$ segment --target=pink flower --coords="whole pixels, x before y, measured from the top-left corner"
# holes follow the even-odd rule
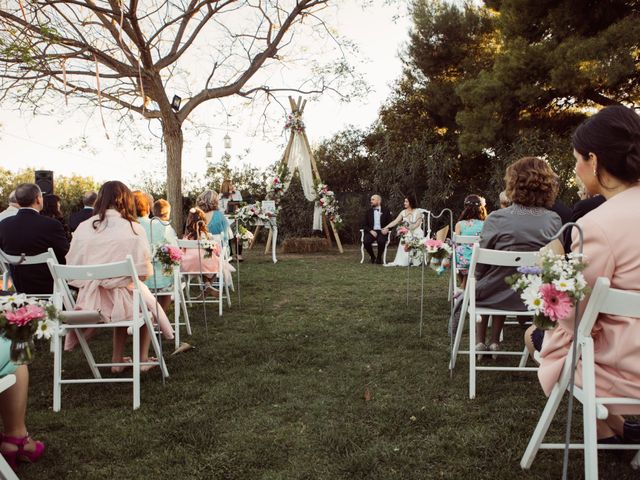
[[[571,298],[564,292],[560,292],[551,284],[543,284],[540,288],[540,294],[544,302],[543,313],[555,322],[559,320],[567,317],[571,310],[572,306]]]
[[[42,307],[35,305],[27,305],[16,310],[12,312],[6,312],[6,316],[8,323],[21,327],[29,324],[31,321],[43,318],[46,316],[45,311]]]
[[[400,227],[398,230],[398,234],[401,235],[406,235],[409,231],[410,230],[406,227]]]
[[[432,249],[438,249],[442,247],[443,243],[442,241],[433,239],[425,239],[424,244],[427,248]]]

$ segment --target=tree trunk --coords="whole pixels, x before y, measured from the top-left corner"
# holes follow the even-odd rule
[[[173,226],[178,235],[182,234],[184,224],[183,219],[182,184],[182,162],[183,134],[181,130],[181,125],[174,120],[169,122],[163,122],[163,138],[166,148],[167,183],[166,181],[167,195],[167,199],[171,206],[171,214]]]

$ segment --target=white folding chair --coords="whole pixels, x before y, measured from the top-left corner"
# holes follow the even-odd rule
[[[361,255],[361,264],[364,263],[365,257],[365,248],[364,244],[365,230],[360,228]],[[387,263],[386,257],[387,255],[388,247],[391,241],[392,232],[391,230],[387,236],[387,240],[384,247],[383,256],[383,264]],[[372,245],[373,247],[378,248],[377,242],[373,242]]]
[[[181,274],[179,266],[173,266],[173,283],[171,289],[161,290],[156,293],[157,297],[166,296],[171,296],[174,303],[174,342],[176,350],[180,345],[180,328],[184,326],[188,335],[191,335],[192,333],[186,301],[186,283]],[[184,320],[181,319],[181,314],[184,318]]]
[[[568,448],[584,450],[584,464],[585,480],[598,480],[598,449],[617,450],[639,450],[632,462],[632,468],[637,469],[640,465],[640,445],[622,444],[614,445],[597,443],[596,419],[605,420],[608,416],[606,405],[640,405],[640,398],[596,397],[595,363],[594,342],[590,334],[599,314],[640,318],[640,293],[626,291],[610,288],[610,281],[602,276],[596,282],[564,364],[564,367],[558,381],[554,386],[519,465],[524,469],[530,468],[539,449],[565,449],[565,443],[542,443],[566,391],[570,389],[570,379],[572,371],[576,368],[578,360],[582,359],[582,388],[574,386],[573,395],[583,406],[583,444],[570,444]],[[572,363],[573,349],[576,349],[576,364]]]
[[[52,248],[49,248],[47,251],[40,254],[31,256],[21,255],[10,255],[0,250],[0,261],[3,265],[2,280],[4,285],[8,283],[11,276],[10,271],[10,265],[18,266],[18,267],[30,265],[46,264],[49,259],[53,259],[57,264],[57,259]],[[47,300],[51,299],[52,294],[25,294],[30,298]],[[15,291],[15,283],[13,287]]]
[[[0,477],[6,480],[18,480],[18,477],[10,466],[6,461],[2,455],[0,455]],[[8,389],[14,385],[16,381],[16,378],[14,374],[10,374],[0,378],[0,393]]]
[[[133,409],[140,407],[140,366],[159,364],[163,376],[168,377],[168,372],[155,331],[151,316],[141,294],[141,284],[131,256],[127,256],[126,260],[109,264],[80,266],[60,265],[51,259],[47,262],[55,283],[54,305],[59,309],[75,310],[76,305],[68,285],[72,280],[91,281],[123,277],[131,279],[132,285],[133,306],[131,319],[115,322],[71,324],[58,321],[52,340],[52,347],[54,354],[53,410],[57,412],[61,406],[61,386],[67,384],[128,382],[133,383]],[[132,363],[96,363],[83,333],[84,329],[112,329],[115,328],[131,328],[133,339],[133,348]],[[92,372],[94,378],[62,379],[62,370],[63,336],[70,331],[75,332],[82,350]],[[140,362],[140,330],[145,327],[149,329],[152,345],[158,361]],[[102,378],[99,368],[115,367],[113,366],[132,366],[132,377]]]
[[[468,245],[472,245],[479,242],[480,238],[479,236],[467,235],[460,235],[454,233],[452,237],[452,246],[453,250],[451,262],[451,276],[449,296],[455,295],[462,290],[458,283],[458,275],[460,267],[457,262],[456,253],[456,248],[459,246]]]
[[[213,241],[217,241],[220,251],[218,269],[217,280],[210,284],[217,289],[220,295],[217,297],[195,299],[191,297],[191,291],[192,287],[197,287],[198,291],[202,294],[204,293],[204,287],[203,272],[197,271],[181,271],[181,275],[186,279],[185,298],[186,305],[192,305],[197,303],[218,304],[219,316],[223,316],[223,306],[225,299],[230,307],[231,305],[231,299],[229,291],[229,286],[226,282],[224,276],[224,264],[227,260],[227,255],[224,245],[216,240]],[[178,240],[178,246],[183,249],[203,250],[197,240]]]
[[[485,307],[476,307],[476,284],[475,271],[478,264],[507,267],[533,266],[537,264],[538,260],[537,252],[505,251],[486,249],[482,248],[476,243],[473,248],[472,257],[468,275],[467,284],[464,293],[461,314],[450,358],[450,370],[454,370],[457,355],[462,354],[469,356],[469,396],[472,400],[476,395],[476,377],[477,371],[538,371],[533,367],[526,367],[528,352],[525,346],[522,351],[502,351],[490,352],[491,355],[506,356],[517,356],[521,358],[518,367],[496,366],[476,366],[476,340],[475,323],[479,321],[480,316],[484,316],[533,317],[533,313],[528,311],[511,311]],[[464,352],[459,349],[467,311],[469,315],[469,350]],[[505,322],[506,325],[517,322]]]

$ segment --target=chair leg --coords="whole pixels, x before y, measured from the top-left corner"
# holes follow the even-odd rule
[[[462,335],[465,323],[468,306],[468,300],[467,291],[463,295],[463,301],[460,315],[459,320],[458,328],[456,333],[452,355],[450,361],[450,369],[453,370],[455,366],[459,349],[461,342]],[[469,320],[470,327],[472,324],[471,320]]]
[[[174,341],[175,349],[179,348],[180,342],[180,317],[181,311],[180,307],[177,302],[178,298],[175,294],[174,297]]]
[[[7,480],[18,480],[17,476],[13,470],[6,461],[3,456],[0,456],[0,478]]]
[[[59,412],[61,408],[61,383],[62,367],[61,369],[62,361],[62,338],[60,334],[56,331],[53,336],[52,341],[52,345],[54,349],[54,368],[53,391],[53,412]]]
[[[475,306],[470,307],[469,324],[469,330],[470,328],[469,337],[469,398],[474,399],[476,395],[476,321]]]
[[[361,264],[364,263],[365,256],[364,251],[364,245],[361,241],[361,260],[360,262]]]
[[[94,359],[83,333],[81,329],[74,329],[75,332],[82,350],[94,377],[94,378],[98,379],[102,378],[98,368],[97,367]]]
[[[134,301],[134,312],[138,312],[138,313],[134,313],[133,335],[133,356],[132,360],[133,376],[133,410],[140,408],[140,330],[145,327],[144,323],[139,321],[139,308]],[[155,337],[153,331],[149,331],[149,335]]]
[[[525,345],[525,347],[522,354],[519,365],[519,368],[525,368],[528,360],[529,354],[528,350]]]
[[[593,339],[587,338],[582,348],[583,393],[584,393],[583,410],[584,452],[584,460],[585,480],[598,480],[597,432],[596,429],[596,400],[595,379],[594,358]]]
[[[190,323],[189,315],[184,295],[184,292],[181,290],[179,294],[180,302],[180,308],[182,308],[182,312],[183,314],[187,332],[188,335],[192,335],[192,331]]]

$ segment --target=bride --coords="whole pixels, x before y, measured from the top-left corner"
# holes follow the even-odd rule
[[[415,201],[409,197],[404,198],[404,210],[400,212],[396,219],[387,225],[382,230],[382,234],[388,234],[389,230],[401,223],[408,228],[411,234],[416,237],[424,237],[423,224],[423,210],[416,207]],[[394,261],[384,266],[409,266],[411,260],[409,253],[404,250],[404,243],[400,241]],[[412,265],[419,265],[420,259],[413,259]]]

